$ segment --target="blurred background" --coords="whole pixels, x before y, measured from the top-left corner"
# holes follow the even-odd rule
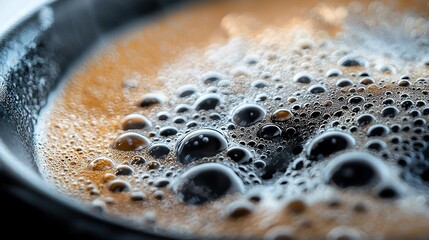
[[[35,9],[35,7],[47,2],[51,2],[51,0],[0,0],[0,36],[15,22],[25,16],[30,12]]]

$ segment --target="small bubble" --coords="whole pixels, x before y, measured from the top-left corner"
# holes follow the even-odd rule
[[[375,122],[375,117],[373,115],[369,114],[363,114],[356,118],[356,121],[358,125],[367,125],[373,122],[374,120]]]
[[[325,76],[329,78],[341,76],[342,74],[342,72],[340,70],[336,69],[331,69],[327,71],[325,75]]]
[[[364,235],[358,230],[354,228],[350,227],[342,226],[338,226],[329,231],[326,238],[328,240],[360,240],[365,239]]]
[[[399,109],[395,108],[397,107],[390,106],[388,107],[386,107],[381,110],[381,113],[383,117],[387,117],[392,118],[397,117],[395,116],[399,113]]]
[[[162,111],[164,112],[160,112],[157,114],[157,118],[161,121],[165,121],[167,120],[172,116],[167,112],[166,112]]]
[[[371,150],[380,151],[386,148],[387,148],[387,144],[383,141],[381,140],[376,139],[368,141],[365,145],[366,148]]]
[[[325,92],[326,92],[326,88],[323,86],[319,84],[315,84],[317,85],[310,86],[308,90],[308,92],[312,93],[313,94],[319,94]]]
[[[204,110],[206,111],[214,109],[219,105],[220,105],[222,101],[221,97],[218,94],[210,93],[202,96],[197,99],[194,105],[195,106],[195,110],[200,111],[200,110]]]
[[[265,125],[260,128],[257,133],[257,136],[261,138],[267,139],[269,140],[278,139],[281,137],[282,131],[278,126],[269,124],[271,125]]]
[[[265,118],[266,112],[263,108],[257,105],[253,104],[245,104],[238,106],[233,112],[233,120],[236,125],[243,127],[247,127],[253,125],[258,122],[262,121]]]
[[[298,74],[294,75],[293,80],[295,82],[301,83],[308,84],[312,81],[314,80],[314,76],[308,73],[296,73]]]
[[[368,62],[364,59],[359,57],[351,56],[345,56],[338,61],[338,65],[342,66],[343,67],[366,67],[367,63]]]
[[[110,169],[114,167],[115,165],[114,161],[112,159],[105,157],[100,157],[91,161],[88,166],[88,169],[94,171],[105,171]]]
[[[276,226],[267,231],[263,237],[264,240],[292,240],[296,239],[295,237],[294,230],[289,226]]]
[[[151,144],[150,140],[140,134],[132,132],[127,132],[123,134],[122,134],[115,139],[112,145],[112,148],[123,151],[139,151],[145,148]]]
[[[352,147],[356,144],[354,138],[347,134],[342,132],[336,131],[329,131],[331,132],[326,132],[318,136],[309,143],[307,150],[307,155],[309,160],[320,160],[331,155],[332,154]]]
[[[129,176],[133,174],[134,172],[134,171],[130,166],[124,165],[121,165],[117,166],[117,167],[115,171],[115,175],[118,176]]]
[[[338,87],[342,87],[341,88],[343,87],[352,86],[354,85],[354,82],[350,79],[346,78],[342,78],[344,79],[341,79],[336,82],[336,86]]]
[[[361,104],[365,102],[365,98],[364,98],[361,96],[352,96],[354,97],[350,97],[348,100],[349,103],[352,104]]]
[[[242,218],[247,216],[251,214],[255,211],[255,208],[253,204],[249,202],[245,201],[236,201],[227,205],[223,213],[224,216],[228,218],[235,219]]]
[[[149,119],[148,119],[142,115],[138,114],[130,114],[126,116],[121,120],[119,125],[122,130],[136,129],[147,130],[151,128],[152,126],[152,124]]]
[[[356,187],[362,187],[374,185],[380,181],[382,177],[382,171],[384,171],[384,167],[382,165],[382,161],[374,156],[364,152],[350,152],[339,155],[330,161],[327,167],[326,176],[328,182],[337,186],[341,188]]]
[[[204,74],[201,79],[204,84],[211,84],[217,81],[219,81],[224,78],[223,77],[220,73],[211,71]]]
[[[145,95],[141,98],[143,99],[139,101],[139,106],[142,107],[150,107],[157,104],[161,104],[165,102],[166,101],[166,97],[164,95],[155,93],[150,93]]]
[[[178,142],[176,146],[176,154],[177,160],[183,164],[187,164],[191,162],[195,161],[204,157],[209,157],[214,156],[220,152],[226,149],[228,144],[224,136],[219,132],[213,129],[209,129],[208,128],[194,131],[189,133]]]
[[[257,81],[253,81],[251,84],[252,87],[257,88],[264,88],[268,86],[268,82],[264,80],[255,80]]]
[[[367,132],[367,136],[370,137],[380,136],[384,136],[390,133],[390,131],[388,127],[384,125],[381,124],[377,124],[370,127]]]
[[[159,133],[160,135],[165,137],[172,136],[176,135],[178,133],[178,129],[175,127],[174,127],[166,126],[168,127],[164,127],[160,129]]]
[[[233,147],[227,150],[227,156],[236,162],[242,164],[251,162],[252,158],[252,155],[250,151],[242,147]]]
[[[242,181],[230,168],[218,163],[206,163],[194,167],[182,174],[175,185],[174,190],[178,198],[188,204],[197,205],[221,198],[225,195],[238,192],[243,193],[245,189]]]
[[[132,201],[144,201],[147,197],[145,193],[140,191],[136,191],[138,192],[132,192],[130,195],[130,197]]]
[[[167,157],[170,152],[170,149],[167,145],[163,144],[155,144],[151,146],[148,151],[151,156],[155,159],[163,159]]]
[[[133,156],[131,159],[130,164],[135,165],[143,165],[146,161],[143,156],[140,156],[136,155],[138,156]]]
[[[116,193],[123,192],[128,192],[131,187],[129,183],[123,180],[117,179],[109,182],[108,187],[109,191]]]
[[[299,199],[295,199],[290,201],[286,204],[285,210],[289,213],[294,214],[301,214],[305,212],[307,208],[307,205],[303,200]]]
[[[183,86],[178,88],[177,92],[176,93],[178,97],[183,98],[187,97],[192,95],[198,91],[198,88],[194,85],[185,85]]]
[[[170,184],[170,180],[167,178],[159,178],[161,179],[157,179],[154,184],[154,186],[159,188],[163,188]]]
[[[286,121],[294,116],[293,115],[289,110],[285,109],[278,109],[272,114],[271,119],[274,122],[282,122]]]
[[[367,77],[363,78],[359,81],[360,84],[367,85],[373,84],[375,83],[374,79]]]
[[[146,165],[146,167],[145,165],[146,170],[155,170],[159,168],[160,168],[161,164],[157,161],[149,161]]]

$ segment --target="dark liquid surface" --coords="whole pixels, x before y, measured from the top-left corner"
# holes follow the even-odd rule
[[[408,12],[409,5],[388,6],[381,3],[362,4],[339,2],[318,3],[311,1],[293,4],[280,1],[271,1],[267,4],[234,2],[200,6],[180,11],[153,23],[135,27],[100,46],[71,76],[66,86],[52,102],[39,127],[38,143],[39,165],[45,178],[56,190],[93,208],[128,220],[139,227],[191,234],[231,236],[280,237],[293,236],[306,238],[350,236],[389,237],[422,236],[429,234],[426,207],[429,179],[429,126],[428,47],[429,25],[424,3],[418,4],[418,11]]]

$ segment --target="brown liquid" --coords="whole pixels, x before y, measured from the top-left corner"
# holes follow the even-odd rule
[[[334,1],[324,4],[313,1],[294,3],[273,0],[263,4],[257,1],[233,1],[187,8],[125,31],[110,41],[101,43],[96,52],[83,62],[70,77],[65,87],[52,103],[39,129],[39,166],[47,181],[59,192],[93,207],[98,206],[108,213],[129,220],[132,225],[144,229],[152,227],[167,231],[206,236],[235,236],[260,238],[278,226],[288,226],[297,238],[324,238],[336,226],[350,226],[372,239],[382,236],[398,239],[420,237],[429,234],[428,216],[424,209],[426,195],[403,183],[396,176],[397,167],[388,167],[393,182],[406,189],[404,197],[397,200],[381,200],[373,196],[374,189],[344,190],[322,185],[311,188],[328,163],[314,164],[298,173],[297,179],[310,178],[307,188],[294,183],[265,192],[255,187],[263,195],[260,203],[249,203],[235,212],[228,212],[228,204],[250,198],[255,184],[246,184],[246,194],[234,193],[201,205],[191,205],[180,201],[172,187],[183,172],[203,162],[220,162],[236,170],[241,166],[225,158],[223,153],[185,165],[177,161],[174,150],[187,129],[214,128],[227,135],[229,147],[246,142],[255,159],[263,160],[269,149],[273,154],[277,146],[284,146],[274,138],[269,140],[254,136],[262,122],[246,129],[227,130],[229,115],[239,104],[256,102],[255,97],[266,94],[269,100],[258,102],[268,113],[263,123],[277,122],[285,133],[290,126],[301,126],[304,148],[318,135],[318,126],[325,125],[324,131],[336,120],[349,128],[347,121],[367,112],[361,103],[358,113],[342,109],[338,96],[348,97],[361,93],[367,102],[377,99],[374,113],[382,110],[386,91],[392,91],[396,101],[400,102],[398,91],[407,92],[413,100],[426,100],[427,84],[417,85],[417,79],[428,77],[420,54],[412,44],[405,50],[392,50],[392,55],[384,57],[382,51],[365,50],[366,45],[375,46],[380,40],[371,29],[376,28],[391,30],[397,18],[409,16],[403,12],[412,4],[406,1],[399,1],[397,13],[372,3],[370,10],[353,13],[345,1]],[[200,78],[208,71],[220,72],[227,79],[216,88],[223,101],[215,110],[174,113],[177,102],[193,106],[201,94],[217,84],[204,84]],[[140,130],[124,130],[123,117],[133,113],[141,113],[154,125]],[[365,67],[342,67],[338,65],[343,50],[365,58],[370,63]],[[426,36],[427,25],[416,12],[409,28],[397,29],[407,36],[411,32],[422,38]],[[165,159],[157,160],[151,157],[146,146],[155,143],[166,143],[172,150]],[[126,131],[134,132],[145,136],[130,143],[121,142],[122,150],[135,149],[139,151],[124,151],[113,149],[116,138]],[[140,107],[142,95],[162,91],[167,101],[146,107]],[[177,98],[177,88],[188,84],[196,85],[198,92],[189,98]],[[314,77],[309,84],[292,82],[298,72],[310,72]],[[343,116],[331,117],[327,124],[322,117],[310,119],[310,114],[333,112],[344,111]],[[368,127],[359,134],[352,134],[358,143],[356,149],[363,152]],[[404,74],[412,76],[413,87],[405,88],[398,87],[398,78]],[[359,84],[358,74],[364,71],[369,71],[376,84]],[[302,107],[291,116],[283,112],[271,121],[269,115],[280,109],[291,110],[296,104]],[[268,188],[283,177],[274,174],[271,178],[258,176],[259,180]],[[336,88],[336,81],[343,78],[351,78],[357,87]],[[161,137],[159,128],[173,126],[179,130],[179,134]],[[377,71],[377,64],[395,64],[398,73]],[[340,69],[343,73],[340,77],[328,78],[324,74],[331,69]],[[199,113],[198,127],[186,127],[186,122],[193,120],[193,113]],[[173,115],[168,121],[158,121],[158,112],[166,111]],[[419,0],[415,5],[422,15],[427,14],[427,4]],[[394,54],[402,51],[417,57],[405,61]],[[250,145],[252,139],[265,144],[264,151]],[[377,123],[396,122],[401,120],[380,118],[377,114]],[[177,116],[185,117],[185,123],[173,123],[172,119]],[[321,81],[323,90],[309,87]],[[221,120],[212,120],[211,113],[218,113]],[[166,188],[160,181],[166,179],[172,181]],[[289,202],[295,198],[304,199],[305,205],[301,201]],[[386,27],[379,22],[394,22]],[[387,143],[389,135],[379,138]],[[374,17],[377,7],[381,18]],[[140,118],[139,126],[146,126]],[[244,165],[253,171],[256,167]],[[146,163],[139,162],[142,157]]]

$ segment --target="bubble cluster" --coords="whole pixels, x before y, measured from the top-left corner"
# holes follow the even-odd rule
[[[103,110],[93,114],[86,110],[72,111],[78,104],[57,103],[50,117],[49,134],[45,135],[47,146],[41,148],[46,177],[56,183],[59,188],[91,204],[93,208],[143,222],[151,226],[210,236],[252,236],[269,239],[321,238],[332,239],[361,239],[367,236],[382,236],[399,230],[390,227],[400,222],[412,229],[413,218],[428,220],[407,210],[407,206],[426,213],[429,185],[429,121],[427,65],[422,66],[420,56],[429,50],[424,43],[428,36],[417,30],[429,26],[424,20],[409,19],[409,24],[424,24],[411,33],[407,28],[396,34],[411,35],[423,43],[413,59],[401,50],[415,46],[409,41],[403,46],[384,46],[372,51],[367,48],[384,38],[384,20],[377,15],[387,11],[380,2],[364,8],[342,7],[330,9],[326,6],[317,6],[311,12],[315,26],[322,23],[336,25],[332,20],[346,18],[344,28],[332,36],[321,30],[316,32],[305,24],[297,28],[267,25],[262,31],[250,16],[224,15],[220,27],[226,40],[201,48],[184,51],[150,76],[135,74],[124,75],[123,84],[117,89],[113,88],[114,80],[100,87],[102,91],[119,92],[105,104],[92,106]],[[70,88],[75,90],[80,82],[72,82]],[[71,110],[57,116],[60,108]],[[420,221],[418,227],[427,227],[426,221]],[[350,31],[360,25],[359,31]],[[371,28],[382,29],[375,33]]]

